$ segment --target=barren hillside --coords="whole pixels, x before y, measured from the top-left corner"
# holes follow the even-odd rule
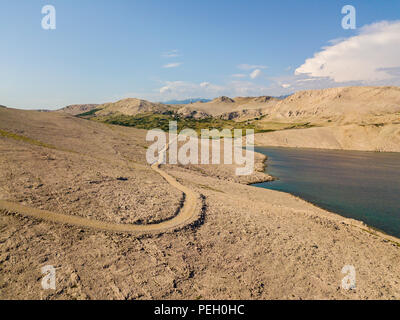
[[[259,125],[277,122],[307,123],[314,128],[294,130],[287,130],[257,134],[255,142],[259,145],[264,145],[294,147],[303,147],[352,150],[379,151],[400,151],[400,87],[345,87],[320,90],[301,91],[279,102],[269,110],[265,110],[263,120],[257,121]]]
[[[310,90],[298,92],[275,104],[272,108],[262,110],[266,116],[263,121],[268,121],[272,120],[281,121],[305,121],[313,123],[323,123],[346,124],[353,123],[366,124],[378,122],[385,123],[396,121],[400,122],[400,87],[344,87],[319,90]]]
[[[169,106],[159,103],[154,103],[144,100],[133,98],[128,98],[112,103],[107,103],[102,105],[97,108],[102,109],[95,114],[102,116],[119,113],[125,115],[131,116],[142,113],[159,113],[164,112],[170,110]]]
[[[273,299],[363,299],[400,298],[398,287],[400,280],[400,249],[397,239],[390,238],[369,229],[361,223],[326,212],[290,195],[236,183],[230,166],[218,165],[196,166],[166,165],[161,168],[187,189],[201,195],[202,205],[194,207],[203,219],[196,224],[146,237],[137,237],[132,234],[105,231],[35,218],[18,211],[19,206],[45,210],[47,217],[58,213],[91,221],[96,220],[118,224],[148,224],[170,219],[187,199],[164,178],[147,164],[145,157],[147,145],[144,130],[108,125],[55,112],[49,113],[0,108],[0,200],[6,200],[17,204],[13,209],[0,209],[0,299]],[[41,267],[45,265],[54,265],[57,271],[56,290],[41,290]],[[342,267],[349,264],[354,265],[357,271],[357,291],[341,289]],[[255,160],[262,166],[263,158]]]
[[[348,150],[387,152],[400,152],[400,124],[372,125],[359,125],[354,124],[350,125],[321,127],[315,127],[306,129],[286,130],[256,134],[255,139],[256,144],[260,146],[275,146],[286,147],[309,148]]]
[[[101,105],[79,105],[67,107],[61,110],[71,114],[78,114],[88,110],[94,110],[93,117],[107,122],[136,126],[148,129],[158,126],[157,120],[151,114],[164,114],[162,121],[181,119],[190,119],[184,124],[195,126],[200,123],[196,120],[208,119],[210,127],[217,124],[212,118],[223,120],[219,125],[233,126],[240,122],[242,127],[254,128],[258,133],[256,137],[256,144],[261,145],[357,150],[380,151],[400,151],[400,87],[344,87],[319,90],[300,91],[282,100],[268,96],[254,97],[242,97],[230,98],[225,96],[219,97],[209,102],[199,102],[182,105],[168,105],[131,98]],[[140,115],[146,115],[147,119],[142,119]],[[137,117],[141,119],[132,119],[128,117]],[[114,118],[119,115],[125,118]]]
[[[200,102],[195,103],[182,106],[182,108],[188,109],[188,110],[201,112],[210,116],[219,117],[226,119],[237,119],[254,118],[261,115],[261,110],[265,109],[267,110],[279,100],[275,98],[266,96],[262,97],[241,97],[231,98],[223,96],[215,99],[209,102],[204,103]]]
[[[100,105],[97,104],[80,104],[76,105],[70,105],[56,111],[61,112],[63,112],[72,115],[76,115],[91,111],[95,109]]]
[[[151,113],[159,113],[174,112],[179,116],[185,118],[204,119],[202,118],[216,117],[224,119],[234,119],[241,120],[258,117],[262,115],[262,110],[269,108],[279,100],[271,97],[239,97],[232,99],[224,96],[215,99],[209,102],[199,102],[180,105],[168,105],[160,103],[155,103],[144,100],[133,98],[124,99],[113,103],[108,103],[94,107],[101,110],[96,112],[96,116],[107,116],[115,114],[120,114],[130,116],[134,116],[138,114]],[[78,111],[72,113],[72,110],[79,109],[73,105],[74,108],[71,107],[63,108],[67,111],[72,114],[78,114]],[[87,110],[81,110],[81,114]]]

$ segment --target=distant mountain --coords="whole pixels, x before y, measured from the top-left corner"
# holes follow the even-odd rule
[[[171,100],[163,102],[165,104],[187,104],[199,102],[202,103],[210,102],[212,100],[208,99],[197,98],[195,99],[176,100]]]
[[[288,95],[284,95],[273,97],[279,100],[283,100],[292,95],[294,94],[286,94]]]

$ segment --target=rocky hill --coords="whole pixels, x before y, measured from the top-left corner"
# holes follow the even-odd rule
[[[99,110],[96,114],[100,116],[104,116],[113,114],[118,113],[126,115],[131,116],[141,113],[162,113],[167,111],[171,109],[169,106],[161,103],[153,103],[145,100],[133,98],[128,98],[126,99],[120,100],[114,103],[107,103],[97,107],[102,110]]]
[[[173,113],[180,117],[185,118],[201,119],[213,117],[228,120],[242,120],[259,117],[263,114],[262,110],[267,109],[278,102],[278,99],[270,97],[238,97],[233,99],[225,96],[222,96],[208,102],[199,101],[194,103],[175,105],[169,105],[161,103],[155,103],[140,99],[132,98],[125,99],[112,103],[108,103],[101,105],[91,105],[90,109],[87,105],[82,105],[70,106],[62,109],[63,112],[67,112],[70,114],[75,115],[97,109],[93,115],[99,117],[120,114],[127,116],[134,116],[139,114],[150,113],[158,114]]]
[[[379,151],[400,151],[400,87],[345,87],[320,90],[301,91],[279,102],[268,110],[263,110],[263,118],[257,122],[259,126],[266,125],[272,122],[295,123],[306,123],[312,128],[296,130],[290,130],[262,133],[255,137],[258,145],[336,149]]]
[[[250,118],[254,118],[262,115],[262,110],[267,110],[278,102],[279,100],[275,98],[266,96],[258,97],[242,97],[230,98],[225,96],[221,96],[209,102],[199,102],[180,106],[182,107],[178,112],[185,114],[189,114],[191,112],[195,115],[201,114],[202,116],[206,115],[219,118],[233,120],[244,120]]]
[[[279,121],[305,121],[313,123],[331,123],[344,124],[357,123],[364,124],[377,122],[384,123],[392,122],[396,120],[400,120],[400,87],[343,87],[329,89],[300,91],[275,104],[272,108],[265,109],[261,112],[266,116],[264,121],[276,120]]]
[[[268,145],[294,147],[303,147],[378,151],[400,151],[400,87],[344,87],[319,90],[300,91],[283,99],[268,96],[254,97],[237,97],[233,98],[222,96],[208,102],[200,102],[178,105],[170,105],[131,98],[101,105],[77,105],[66,107],[60,111],[75,115],[90,111],[95,111],[89,116],[104,121],[108,118],[121,115],[126,118],[120,119],[118,123],[135,126],[138,121],[130,121],[129,117],[136,117],[144,114],[151,115],[163,115],[163,121],[179,118],[190,121],[184,125],[197,124],[196,120],[208,119],[220,121],[222,126],[236,122],[257,130],[256,143],[260,145]],[[146,121],[157,128],[158,122],[156,118],[144,120],[139,118],[141,125]]]
[[[91,111],[92,110],[96,109],[99,105],[97,104],[78,104],[74,105],[70,105],[56,111],[67,113],[71,115],[76,115]]]

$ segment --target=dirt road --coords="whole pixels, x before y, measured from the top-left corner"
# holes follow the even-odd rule
[[[113,223],[64,214],[57,213],[25,206],[12,202],[0,200],[0,210],[4,210],[9,213],[13,213],[40,219],[52,222],[72,225],[84,228],[90,228],[114,232],[124,232],[135,234],[157,233],[181,227],[190,222],[195,218],[197,213],[196,208],[199,201],[199,195],[190,189],[184,186],[171,176],[164,171],[160,169],[160,165],[170,145],[175,139],[174,139],[161,150],[158,160],[150,167],[158,173],[172,186],[181,191],[185,194],[185,200],[177,215],[172,219],[163,221],[159,223],[143,225],[123,224]]]

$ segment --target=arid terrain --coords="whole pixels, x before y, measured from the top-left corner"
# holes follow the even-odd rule
[[[77,105],[64,108],[60,111],[74,115],[88,111],[91,118],[111,123],[127,124],[129,117],[136,117],[128,125],[148,129],[154,125],[153,116],[158,115],[165,118],[182,119],[192,125],[194,120],[209,121],[209,125],[216,125],[220,127],[247,128],[255,129],[256,133],[255,143],[260,146],[265,145],[275,146],[374,151],[395,152],[400,152],[400,87],[344,87],[330,89],[301,91],[282,99],[267,96],[257,97],[220,97],[208,102],[199,102],[183,105],[167,105],[160,103],[154,103],[138,99],[126,99],[113,103],[108,103],[101,105]]]
[[[209,112],[206,104],[217,103],[225,106],[211,116],[247,122],[249,113],[237,100],[224,97],[210,102],[179,106],[154,104],[137,99],[83,109],[74,106],[71,112],[40,112],[0,107],[0,299],[400,299],[400,240],[377,232],[361,223],[323,210],[289,194],[253,187],[247,183],[272,179],[263,172],[265,157],[256,153],[256,170],[252,176],[241,178],[235,175],[235,165],[149,165],[146,160],[146,152],[150,144],[146,139],[146,130],[94,121],[75,116],[81,111],[99,113],[99,117],[116,113],[132,116],[144,112],[162,113],[195,111],[196,115]],[[256,134],[256,143],[287,146],[392,151],[400,151],[400,88],[342,88],[319,92],[297,93],[283,100],[271,98],[248,98],[257,126],[275,127],[277,131]],[[56,269],[56,290],[42,290],[41,267],[52,264]],[[354,265],[357,278],[356,288],[348,291],[342,288],[342,268],[346,265]],[[288,125],[309,123],[310,127],[284,129]],[[241,116],[227,116],[231,109]],[[236,105],[233,109],[226,108],[226,103]],[[359,107],[353,103],[358,99]]]
[[[373,151],[400,152],[400,87],[349,87],[307,91],[299,92],[276,104],[261,121],[266,122],[274,121],[279,122],[308,122],[311,127],[306,129],[290,130],[283,132],[260,133],[256,138],[256,143],[261,145],[296,147]]]

